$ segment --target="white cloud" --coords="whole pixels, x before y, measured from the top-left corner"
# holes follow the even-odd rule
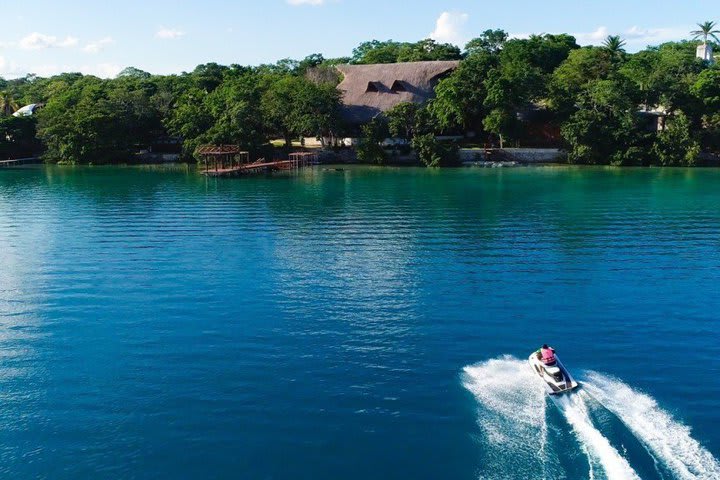
[[[69,35],[63,39],[59,39],[57,36],[47,35],[37,32],[33,32],[20,40],[19,43],[20,48],[27,50],[38,50],[50,48],[62,48],[73,47],[78,44],[78,39]]]
[[[0,77],[7,78],[16,78],[23,77],[28,74],[34,74],[40,77],[49,77],[63,73],[74,72],[80,72],[86,75],[94,75],[103,78],[114,78],[124,67],[113,63],[103,63],[79,65],[77,64],[49,64],[19,65],[14,62],[7,62],[6,60],[5,65],[0,63]]]
[[[8,79],[11,78],[16,78],[24,75],[26,72],[21,72],[16,62],[8,60],[4,57],[0,57],[0,77]]]
[[[451,12],[442,12],[436,21],[435,29],[428,37],[442,43],[450,43],[461,46],[465,44],[467,39],[464,29],[466,23],[469,17],[467,13]]]
[[[319,6],[324,4],[327,2],[324,0],[287,0],[287,3],[294,6],[307,5],[315,6]]]
[[[160,29],[156,32],[155,37],[161,39],[168,40],[172,40],[180,38],[185,35],[185,32],[178,29],[168,28],[164,27],[160,27]]]
[[[85,52],[95,54],[101,51],[107,46],[115,42],[111,37],[104,37],[104,38],[91,42],[84,46],[82,50]]]
[[[68,65],[46,64],[41,64],[30,67],[19,67],[16,71],[17,76],[23,76],[31,73],[36,75],[40,77],[47,77],[55,75],[63,72],[63,71],[67,72],[72,71]]]
[[[676,41],[689,38],[689,31],[693,29],[689,27],[674,27],[652,28],[643,29],[637,26],[634,26],[624,32],[621,36],[628,39],[628,42],[643,43],[646,45],[655,45],[670,41]]]
[[[94,65],[85,65],[80,67],[79,70],[85,74],[94,75],[103,78],[113,78],[117,76],[123,69],[123,67],[119,65],[111,63],[99,63]]]
[[[591,32],[580,32],[572,34],[580,45],[600,45],[606,39],[608,35],[617,35],[626,41],[627,45],[633,49],[641,49],[651,45],[657,45],[665,42],[686,39],[691,28],[689,27],[667,27],[643,28],[636,26],[623,30],[610,31],[606,26],[601,26]]]
[[[604,39],[610,34],[608,29],[604,26],[600,26],[595,30],[591,32],[581,32],[572,34],[580,45],[596,45],[601,44]]]

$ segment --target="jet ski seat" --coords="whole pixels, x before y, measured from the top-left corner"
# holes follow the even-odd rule
[[[561,371],[559,367],[555,366],[548,366],[546,365],[544,369],[545,371],[551,375],[556,375],[561,373]]]

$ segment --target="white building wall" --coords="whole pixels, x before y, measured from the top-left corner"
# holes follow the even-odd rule
[[[696,53],[696,57],[705,61],[712,63],[714,63],[713,50],[712,45],[708,44],[702,44],[697,46]]]

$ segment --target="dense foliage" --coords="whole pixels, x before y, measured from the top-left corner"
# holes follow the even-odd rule
[[[357,154],[359,159],[367,163],[371,163],[381,165],[385,163],[387,159],[387,154],[382,145],[383,141],[387,138],[388,134],[387,125],[381,120],[377,118],[362,126],[361,131],[362,135],[357,148]]]
[[[441,44],[431,39],[426,39],[415,43],[388,41],[383,42],[375,40],[363,43],[353,50],[353,54],[350,60],[355,64],[378,64],[404,62],[450,60],[458,60],[462,58],[461,49],[451,44]]]
[[[30,157],[40,150],[41,146],[39,141],[36,136],[36,122],[34,118],[30,117],[22,117],[4,116],[0,118],[0,159]]]
[[[384,163],[388,157],[381,144],[390,135],[412,147],[421,161],[430,166],[454,164],[458,147],[437,141],[436,135],[466,135],[466,142],[501,146],[558,146],[566,149],[569,161],[577,163],[631,165],[694,165],[702,152],[720,152],[720,68],[695,57],[696,41],[672,42],[627,54],[622,38],[609,36],[602,46],[580,47],[572,36],[546,34],[511,40],[503,30],[486,30],[462,49],[428,39],[417,42],[371,41],[360,44],[348,58],[326,59],[317,53],[300,60],[283,59],[274,64],[251,67],[205,64],[186,74],[159,76],[130,67],[111,80],[71,72],[45,79],[30,75],[16,80],[0,80],[0,154],[3,158],[42,153],[46,160],[56,162],[126,161],[139,151],[182,140],[182,155],[189,160],[197,146],[204,143],[237,143],[257,156],[272,148],[289,148],[293,141],[305,137],[328,138],[361,134],[358,155],[363,162]],[[340,112],[342,98],[336,87],[341,80],[336,63],[368,64],[429,60],[461,60],[459,68],[438,83],[435,98],[424,105],[402,103],[359,131],[344,126]],[[705,43],[715,40],[714,23],[708,21],[692,34]],[[33,117],[15,118],[10,115],[21,106],[32,103],[41,105]]]
[[[416,135],[412,140],[412,145],[420,161],[428,167],[441,167],[456,166],[459,162],[459,154],[457,144],[444,144],[438,141],[435,135],[430,133]]]
[[[275,64],[256,67],[224,66],[212,63],[198,66],[193,72],[166,76],[153,75],[135,68],[127,68],[114,79],[106,80],[74,73],[47,78],[28,77],[1,83],[0,107],[7,112],[0,117],[3,130],[13,128],[13,134],[0,137],[0,155],[7,156],[42,152],[46,161],[73,163],[128,161],[137,152],[175,137],[183,140],[183,156],[190,160],[196,147],[204,143],[237,144],[257,155],[270,148],[268,139],[283,138],[288,147],[292,140],[304,136],[329,136],[340,124],[339,116],[340,96],[336,88],[339,78],[331,66],[335,62],[314,54],[302,61],[283,60]],[[8,116],[21,105],[31,103],[41,104],[36,114],[25,120]]]
[[[601,47],[579,47],[570,35],[533,35],[526,39],[508,39],[501,31],[487,31],[467,45],[464,60],[459,68],[436,87],[436,97],[427,107],[444,131],[472,131],[489,143],[524,145],[551,145],[565,147],[570,162],[581,163],[627,165],[694,165],[702,150],[716,152],[720,146],[720,116],[716,113],[720,103],[720,68],[695,57],[696,42],[672,42],[631,54],[624,52],[624,42],[618,37],[609,36]]]

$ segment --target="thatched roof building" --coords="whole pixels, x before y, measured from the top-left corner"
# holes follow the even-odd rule
[[[352,124],[360,124],[368,122],[377,115],[403,102],[423,103],[433,98],[435,87],[441,78],[458,67],[460,61],[427,61],[403,63],[360,65],[341,65],[337,67],[344,77],[338,88],[343,93],[344,114],[345,120]]]

